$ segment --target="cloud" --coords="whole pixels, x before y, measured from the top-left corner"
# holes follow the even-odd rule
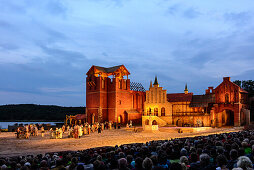
[[[1,49],[4,50],[15,50],[19,48],[16,44],[2,43],[0,43],[0,51]]]
[[[56,93],[69,92],[73,93],[76,92],[74,93],[80,92],[80,86],[79,88],[75,87],[61,87],[63,88],[57,87],[43,87],[39,88],[40,91],[44,93],[44,92],[47,93]]]
[[[0,90],[5,92],[6,99],[1,99],[2,103],[7,104],[21,102],[39,102],[45,103],[47,98],[52,104],[71,105],[80,105],[80,98],[85,106],[85,74],[92,65],[107,67],[124,64],[131,73],[131,81],[140,82],[148,89],[150,80],[154,80],[154,75],[158,76],[160,84],[170,92],[183,92],[186,81],[192,91],[198,94],[203,93],[205,88],[211,85],[216,86],[221,80],[223,75],[230,75],[236,77],[252,78],[252,71],[254,36],[253,31],[253,10],[252,1],[240,2],[215,1],[211,2],[198,0],[193,2],[185,1],[176,2],[161,0],[143,1],[94,0],[86,1],[79,0],[75,1],[57,0],[33,1],[22,0],[18,1],[11,0],[6,2],[0,1],[1,10],[0,15],[0,71],[3,76],[0,77]],[[70,99],[61,100],[60,96],[71,96]],[[16,102],[14,97],[7,97],[12,93],[17,95]]]
[[[239,26],[245,26],[243,25],[251,21],[251,18],[249,12],[242,12],[236,13],[230,12],[232,13],[226,13],[225,12],[224,17],[227,22],[231,22],[236,25]]]
[[[174,4],[176,5],[173,5],[169,7],[168,6],[167,13],[172,15],[176,14],[179,10],[179,4]]]
[[[201,13],[196,10],[197,9],[190,8],[186,10],[185,10],[183,14],[183,16],[190,19],[197,18]]]
[[[60,0],[52,0],[48,1],[48,2],[46,6],[47,10],[53,15],[60,15],[65,16],[66,12],[67,12],[67,8],[62,4]]]

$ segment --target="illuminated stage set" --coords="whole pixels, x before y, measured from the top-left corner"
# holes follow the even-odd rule
[[[230,81],[230,77],[224,77],[222,83],[215,88],[209,87],[205,90],[205,94],[201,95],[195,95],[189,92],[186,83],[184,93],[169,93],[160,86],[156,76],[153,83],[150,82],[149,90],[145,90],[142,84],[130,81],[128,77],[130,73],[123,64],[118,66],[110,67],[108,68],[96,66],[92,66],[87,73],[86,82],[86,119],[89,123],[110,121],[125,124],[131,121],[136,124],[142,124],[143,129],[156,130],[161,127],[172,127],[176,126],[181,127],[209,127],[236,126],[248,125],[250,121],[250,111],[247,109],[248,93],[237,85]]]
[[[24,139],[12,140],[16,137],[13,132],[0,133],[0,156],[12,156],[28,154],[36,154],[71,150],[75,151],[90,148],[106,146],[112,146],[133,143],[143,143],[154,140],[169,140],[173,138],[177,138],[201,136],[220,133],[237,132],[243,129],[242,125],[248,125],[250,120],[250,112],[247,108],[248,93],[232,82],[229,77],[224,77],[222,83],[215,88],[209,86],[204,95],[195,95],[188,91],[187,84],[183,93],[175,93],[167,94],[166,90],[159,86],[159,83],[156,76],[154,83],[150,82],[149,90],[146,91],[140,83],[131,82],[128,78],[130,73],[124,65],[107,68],[96,66],[92,66],[87,73],[86,82],[86,115],[66,116],[66,123],[79,124],[87,123],[92,124],[110,122],[115,124],[119,123],[124,126],[131,121],[134,126],[132,127],[110,129],[105,130],[101,133],[92,133],[77,139],[69,138],[68,133],[64,133],[61,139],[52,139],[50,131],[46,131],[44,137],[36,136],[29,139]]]

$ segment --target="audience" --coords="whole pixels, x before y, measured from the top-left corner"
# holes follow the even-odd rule
[[[81,151],[73,151],[54,153],[41,154],[36,156],[31,155],[6,158],[0,158],[0,170],[46,170],[50,169],[57,170],[106,170],[110,169],[123,170],[191,170],[220,170],[235,169],[248,170],[253,169],[254,149],[254,131],[239,131],[241,132],[236,132],[189,138],[182,138],[169,140],[151,141],[144,144],[142,143],[127,144],[113,147],[107,147],[93,148]]]

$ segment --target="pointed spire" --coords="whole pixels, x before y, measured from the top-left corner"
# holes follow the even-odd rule
[[[186,93],[184,94],[188,94],[188,92],[187,83],[186,83],[184,92]]]
[[[158,83],[157,76],[155,76],[155,80],[153,84],[154,85],[160,85]]]
[[[152,81],[150,81],[150,89],[152,86]]]

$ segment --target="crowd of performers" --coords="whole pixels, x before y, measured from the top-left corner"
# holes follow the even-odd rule
[[[103,129],[104,130],[120,129],[122,124],[113,122],[115,123],[110,122],[100,123],[97,122],[93,124],[86,123],[78,125],[64,125],[60,128],[54,128],[56,129],[50,128],[49,130],[49,134],[51,139],[61,139],[63,138],[63,134],[67,133],[68,134],[68,138],[80,138],[85,135],[88,135],[95,132],[102,133]],[[42,125],[34,124],[29,124],[31,125],[27,125],[20,127],[18,127],[16,131],[17,137],[18,138],[23,138],[27,139],[31,136],[39,136],[39,131],[44,138],[46,131]],[[127,128],[132,127],[132,122],[129,122],[131,123],[126,125]]]
[[[30,124],[28,125],[22,126],[17,128],[16,132],[17,136],[17,138],[23,138],[27,139],[31,136],[38,136],[39,134],[39,126],[34,124]],[[42,137],[44,137],[44,135],[45,131],[43,126],[42,125],[40,129]]]

